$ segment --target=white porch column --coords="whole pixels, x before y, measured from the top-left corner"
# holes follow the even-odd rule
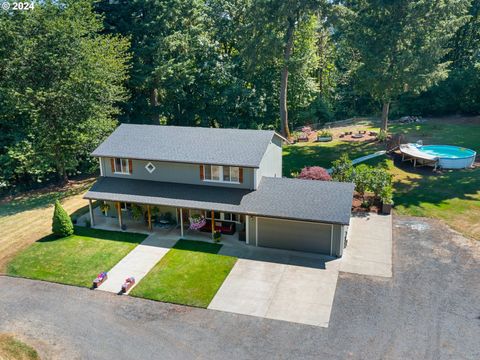
[[[181,233],[181,237],[182,239],[184,235],[183,220],[183,210],[184,209],[180,208],[180,217]]]
[[[249,215],[246,215],[245,218],[245,226],[246,240],[246,244],[249,244]]]
[[[259,216],[255,217],[255,246],[259,247],[258,246],[258,217]]]
[[[89,199],[89,208],[90,218],[91,226],[93,227],[95,225],[94,218],[92,203],[92,201],[93,200]]]

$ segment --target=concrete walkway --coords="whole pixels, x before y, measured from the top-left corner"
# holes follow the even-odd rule
[[[118,263],[108,272],[108,279],[98,288],[101,290],[115,293],[119,292],[126,278],[131,277],[135,277],[135,284],[130,290],[155,266],[177,241],[179,237],[161,237],[155,234],[149,236]]]
[[[392,277],[392,215],[380,215],[369,213],[365,215],[352,216],[348,233],[348,242],[343,254],[340,271],[373,276]]]

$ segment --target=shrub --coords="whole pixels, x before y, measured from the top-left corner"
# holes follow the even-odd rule
[[[61,237],[72,235],[74,231],[73,224],[71,218],[63,208],[58,200],[55,203],[54,212],[52,222],[52,231],[56,236]]]
[[[91,223],[90,219],[86,219],[85,221],[85,225],[88,229],[89,228],[91,227]]]
[[[380,142],[384,142],[386,141],[388,137],[388,133],[386,131],[382,130],[381,130],[377,136],[377,140]]]
[[[386,204],[393,204],[393,189],[391,185],[384,187],[380,196],[383,203]]]
[[[348,154],[344,153],[338,159],[333,162],[332,171],[332,179],[341,182],[353,182],[354,180],[355,170],[353,166],[352,161],[349,159]]]
[[[330,181],[333,179],[332,178],[326,169],[316,166],[312,166],[314,167],[305,167],[298,176],[299,179],[322,180],[320,181]]]
[[[355,172],[354,180],[355,184],[355,190],[360,194],[363,196],[366,191],[370,190],[372,181],[372,168],[366,165],[363,164],[356,167]]]
[[[331,137],[333,136],[332,133],[327,130],[323,130],[316,135],[319,137]]]
[[[376,197],[380,197],[383,190],[386,187],[392,186],[392,175],[385,169],[381,167],[371,168],[371,183],[369,189],[373,192]]]

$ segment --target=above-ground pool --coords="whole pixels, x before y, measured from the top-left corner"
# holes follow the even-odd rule
[[[456,146],[444,145],[426,145],[424,146],[417,146],[418,150],[427,154],[438,158],[438,164],[441,168],[448,169],[456,169],[467,168],[473,165],[476,156],[476,152],[470,149],[465,148]]]

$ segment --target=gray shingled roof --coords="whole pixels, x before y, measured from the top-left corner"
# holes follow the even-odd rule
[[[196,185],[107,177],[101,177],[83,197],[89,199],[128,202],[156,205],[162,205],[209,210],[213,209],[219,211],[280,218],[328,223],[349,224],[354,185],[350,183],[326,182],[321,181],[263,177],[257,191],[202,185]]]
[[[142,125],[122,124],[101,144],[93,151],[92,156],[103,157],[116,157],[149,160],[189,163],[200,163],[252,167],[258,168],[261,160],[270,142],[275,134],[275,131],[230,129],[150,125]]]

